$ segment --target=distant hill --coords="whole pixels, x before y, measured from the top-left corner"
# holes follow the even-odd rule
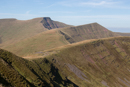
[[[114,32],[117,33],[118,35],[125,36],[130,36],[130,33],[126,33]]]
[[[17,87],[69,87],[130,87],[130,49],[130,37],[113,37],[109,38],[101,39],[90,41],[88,42],[87,40],[82,42],[75,43],[59,49],[59,48],[52,50],[57,52],[56,53],[46,57],[31,60],[27,60],[19,57],[7,51],[0,49],[0,84],[8,86]]]
[[[90,23],[92,24],[88,24],[75,27],[68,27],[61,30],[61,34],[65,35],[68,41],[71,43],[77,42],[90,39],[96,39],[103,38],[112,37],[121,36],[109,30],[102,26],[97,23]]]
[[[24,22],[24,20],[10,19],[0,19],[0,47],[3,47],[14,43],[25,39],[33,36],[48,30],[50,29],[51,28],[47,28],[48,25],[48,27],[51,27],[52,30],[54,28],[61,28],[70,26],[71,25],[67,25],[63,23],[57,22],[54,21],[47,17],[43,17],[45,18],[37,18],[29,20],[25,20]],[[46,25],[47,24],[48,24],[47,26]],[[56,26],[53,26],[54,25]]]

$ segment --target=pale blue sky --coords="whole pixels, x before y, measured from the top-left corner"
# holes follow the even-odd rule
[[[96,22],[113,31],[126,32],[130,32],[130,0],[0,0],[0,19],[7,18],[15,18],[19,20],[26,20],[39,17],[51,17],[52,20],[59,21],[67,24],[76,25],[81,25]],[[120,28],[119,30],[116,28]],[[115,28],[117,29],[114,29]]]

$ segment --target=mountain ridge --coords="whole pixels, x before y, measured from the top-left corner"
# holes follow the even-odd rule
[[[49,49],[56,48],[56,47],[65,45],[74,43],[85,40],[94,39],[105,38],[109,37],[113,37],[120,36],[120,35],[114,33],[108,30],[104,27],[103,27],[97,23],[90,23],[92,24],[88,24],[79,26],[60,28],[53,29],[46,31],[43,32],[38,34],[33,37],[20,41],[9,46],[4,47],[3,49],[9,50],[9,51],[13,52],[13,53],[23,57],[31,55],[39,55],[40,53],[41,52]]]

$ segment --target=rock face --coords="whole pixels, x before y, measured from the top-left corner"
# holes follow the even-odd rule
[[[49,30],[54,28],[58,28],[58,26],[53,22],[55,21],[53,21],[48,17],[44,17],[42,21],[41,22],[45,28],[49,29]]]
[[[51,20],[51,18],[49,17],[44,17],[42,21],[41,22],[45,28],[50,30],[55,28],[59,28],[68,27],[72,25],[69,25],[59,22]]]

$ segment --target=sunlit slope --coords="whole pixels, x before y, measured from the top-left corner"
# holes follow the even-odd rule
[[[67,47],[62,50],[59,51],[59,53],[51,55],[52,56],[46,57],[46,58],[53,62],[64,75],[70,80],[80,87],[130,87],[130,49],[130,37],[120,37],[116,38],[113,38],[96,40],[91,42],[87,42],[87,41],[76,45]]]
[[[90,39],[94,39],[105,38],[110,37],[121,36],[115,33],[110,31],[104,27],[100,25],[97,23],[90,23],[92,24],[80,25],[82,26],[73,27],[65,28],[61,30],[61,34],[65,35],[68,41],[71,43],[77,42]]]
[[[19,42],[11,45],[4,48],[5,49],[14,53],[20,56],[29,56],[33,54],[37,54],[36,55],[41,53],[42,51],[54,48],[60,46],[66,45],[70,43],[67,41],[66,40],[62,34],[61,35],[57,29],[53,29],[53,30],[46,31],[39,34],[33,37]]]
[[[47,17],[43,17],[45,18],[37,18],[29,20],[25,20],[24,22],[24,20],[10,19],[0,19],[0,46],[3,47],[7,46],[13,43],[20,41],[24,39],[29,38],[33,36],[43,32],[44,31],[49,30],[47,27],[50,27],[51,27],[51,29],[57,28],[61,28],[69,26],[70,25],[63,24],[65,23],[56,22]],[[46,28],[46,23],[47,25],[47,26]],[[53,26],[54,25],[56,26]]]
[[[43,59],[41,62],[40,59],[36,60],[31,60],[33,61],[26,60],[22,58],[18,57],[11,53],[0,49],[0,86],[9,87],[62,87],[78,87],[75,84],[66,78],[65,77],[65,76],[61,74],[57,68],[51,62],[46,59]],[[39,63],[40,62],[42,63]]]

